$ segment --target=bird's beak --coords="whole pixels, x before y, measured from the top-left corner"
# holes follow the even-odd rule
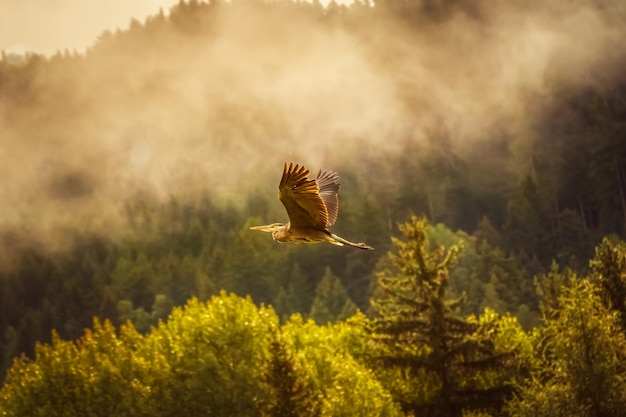
[[[262,231],[267,232],[272,232],[272,229],[270,225],[265,225],[263,226],[256,226],[250,227],[250,230]]]

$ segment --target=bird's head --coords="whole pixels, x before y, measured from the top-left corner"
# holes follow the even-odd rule
[[[256,226],[250,227],[250,230],[254,230],[267,232],[271,232],[274,239],[275,237],[276,239],[276,232],[278,232],[285,229],[287,225],[280,223],[272,223],[274,224],[260,226]]]

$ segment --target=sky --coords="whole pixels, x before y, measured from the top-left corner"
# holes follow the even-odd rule
[[[160,7],[166,12],[179,0],[0,0],[0,50],[19,53],[26,50],[50,55],[66,49],[82,52],[92,44],[103,31],[127,28],[132,17],[142,21],[148,16],[158,13]]]

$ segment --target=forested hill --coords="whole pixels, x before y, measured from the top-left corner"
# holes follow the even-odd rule
[[[3,371],[18,352],[32,353],[36,341],[48,341],[53,327],[65,338],[77,338],[96,316],[120,324],[129,318],[142,333],[192,296],[205,300],[225,289],[274,306],[281,319],[296,311],[324,323],[348,317],[358,308],[368,313],[376,272],[387,267],[391,238],[412,212],[429,218],[428,234],[433,241],[447,245],[462,242],[463,250],[450,280],[452,295],[467,294],[464,313],[478,313],[488,306],[501,313],[511,311],[527,329],[538,323],[539,305],[532,277],[549,271],[553,260],[585,275],[594,247],[607,235],[626,235],[626,8],[619,1],[494,4],[490,1],[414,2],[385,1],[349,5],[258,1],[204,2],[188,0],[117,32],[105,32],[84,55],[65,50],[51,57],[3,54],[0,67],[0,349]],[[249,232],[249,225],[287,220],[275,191],[285,160],[337,171],[341,175],[340,214],[334,232],[376,248],[368,253],[328,245],[278,246],[266,235]]]

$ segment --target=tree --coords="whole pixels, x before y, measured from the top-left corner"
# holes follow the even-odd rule
[[[491,246],[485,239],[476,241],[476,254],[475,263],[469,267],[471,272],[470,281],[479,281],[483,283],[483,294],[482,307],[489,306],[501,313],[508,311],[515,312],[520,305],[525,303],[536,309],[537,305],[536,295],[533,291],[532,280],[519,264],[518,258],[505,254],[501,248]],[[478,300],[471,300],[475,303]]]
[[[135,259],[131,259],[124,257],[119,258],[112,275],[112,286],[120,299],[131,299],[133,306],[149,309],[154,301],[153,283],[155,278],[154,267],[146,253],[140,253]]]
[[[547,307],[544,326],[536,331],[536,355],[539,360],[518,395],[508,406],[509,413],[514,416],[553,417],[602,417],[623,416],[626,408],[626,339],[621,329],[617,312],[608,310],[597,294],[597,289],[588,279],[573,281],[564,276],[560,281],[570,283],[560,289],[559,306]]]
[[[320,324],[324,324],[333,321],[342,320],[356,313],[357,309],[338,277],[334,275],[329,267],[327,267],[324,275],[317,286],[314,299],[308,316]]]
[[[268,367],[267,378],[268,389],[271,393],[267,398],[267,407],[271,415],[283,417],[302,417],[319,415],[320,407],[315,400],[313,391],[304,378],[304,372],[295,359],[293,351],[285,340],[282,331],[271,345],[272,358]]]
[[[507,395],[511,392],[510,381],[505,377],[496,377],[514,357],[512,351],[498,352],[493,335],[497,333],[497,315],[491,314],[489,319],[477,320],[471,317],[462,317],[457,313],[464,299],[447,299],[449,269],[453,267],[460,251],[457,246],[441,247],[431,250],[425,231],[427,226],[426,219],[412,216],[410,220],[399,227],[404,239],[392,238],[396,253],[388,253],[392,267],[377,274],[378,282],[383,292],[382,296],[372,301],[378,316],[372,323],[372,340],[375,346],[374,359],[387,368],[405,370],[395,375],[406,379],[408,383],[399,399],[404,409],[420,415],[424,413],[431,416],[460,416],[464,409],[483,408],[499,409]]]
[[[294,362],[301,370],[305,370],[305,384],[310,387],[313,398],[324,398],[319,404],[319,416],[343,416],[347,417],[358,416],[366,417],[373,416],[399,416],[403,415],[398,404],[394,401],[387,388],[368,367],[370,364],[363,361],[368,348],[368,336],[366,330],[368,319],[363,315],[359,313],[345,321],[321,326],[310,320],[304,322],[301,315],[294,315],[282,328],[284,336],[291,341]]]
[[[23,357],[19,359],[9,371],[6,382],[0,393],[0,408],[5,416],[43,415],[50,416],[82,416],[86,415],[103,416],[121,413],[128,416],[140,416],[149,415],[156,410],[149,405],[150,389],[144,376],[149,373],[151,367],[158,364],[158,357],[150,364],[142,362],[141,356],[136,356],[137,342],[142,338],[131,326],[123,327],[118,338],[111,323],[94,320],[93,330],[87,330],[78,342],[64,341],[54,332],[51,345],[38,344],[36,348],[36,360],[32,362]]]
[[[626,335],[626,243],[605,238],[600,245],[596,246],[595,257],[589,262],[592,269],[592,281],[600,288],[600,292],[602,299],[607,307],[612,310],[617,312],[623,331]]]
[[[303,273],[299,263],[295,262],[293,265],[290,272],[283,281],[281,286],[278,292],[274,298],[273,305],[279,315],[282,319],[286,319],[292,314],[305,311],[305,303],[310,297],[310,292],[307,288],[306,283],[306,277]]]
[[[558,252],[556,255],[561,263],[568,264],[581,270],[583,269],[581,263],[590,257],[593,245],[590,233],[585,224],[577,212],[571,209],[565,209],[558,215]]]
[[[503,236],[506,236],[506,243],[509,249],[515,252],[523,252],[529,255],[536,255],[544,262],[551,252],[551,234],[546,207],[538,186],[529,174],[520,184],[508,203],[506,220],[503,229]]]
[[[457,265],[449,271],[450,279],[449,294],[457,296],[466,295],[466,302],[462,304],[461,313],[478,314],[486,307],[490,307],[500,313],[511,312],[516,312],[521,304],[526,303],[528,308],[536,309],[536,295],[533,291],[532,281],[520,266],[518,261],[513,255],[506,255],[499,246],[500,236],[485,217],[479,226],[478,230],[471,236],[462,231],[453,232],[444,225],[428,226],[426,230],[428,241],[447,247],[455,245],[463,248],[459,253]]]
[[[593,122],[593,142],[588,154],[588,171],[587,176],[592,185],[591,191],[595,194],[600,216],[599,226],[603,233],[617,232],[623,234],[626,230],[626,168],[625,164],[626,156],[626,147],[624,139],[626,128],[623,120],[624,104],[624,87],[619,87],[609,92],[595,91],[594,97],[585,104],[589,109]]]
[[[17,333],[13,327],[9,326],[4,333],[0,346],[2,354],[0,358],[0,379],[4,379],[4,371],[9,368],[12,362],[14,357],[18,356],[17,347],[17,341],[18,343]]]

